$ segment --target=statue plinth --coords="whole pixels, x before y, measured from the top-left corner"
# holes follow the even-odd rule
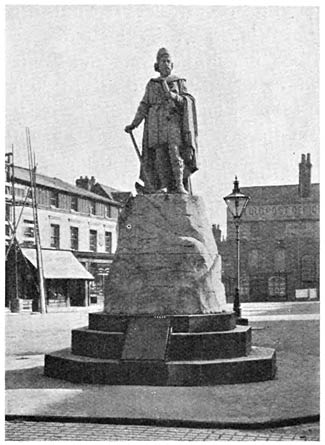
[[[221,281],[221,261],[201,197],[185,194],[154,194],[150,195],[138,195],[130,200],[119,217],[119,239],[118,246],[105,288],[105,312],[112,314],[124,314],[128,315],[153,314],[169,315],[182,314],[206,314],[217,313],[225,310],[226,301],[224,287]]]
[[[154,194],[137,196],[128,201],[119,218],[119,243],[105,288],[105,312],[89,314],[89,327],[73,330],[71,349],[54,352],[45,356],[45,375],[80,383],[120,385],[196,386],[243,383],[273,379],[276,372],[276,358],[274,349],[251,346],[251,326],[236,326],[237,319],[234,313],[225,311],[226,303],[221,277],[220,259],[212,233],[212,229],[207,219],[202,199],[196,196],[181,194]]]

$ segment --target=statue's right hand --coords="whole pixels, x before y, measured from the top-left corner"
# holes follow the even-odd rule
[[[133,132],[132,131],[135,127],[131,124],[129,125],[127,125],[124,130],[125,132],[129,133]]]

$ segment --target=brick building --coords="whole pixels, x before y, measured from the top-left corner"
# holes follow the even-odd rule
[[[302,299],[314,299],[319,298],[319,258],[320,254],[319,211],[319,184],[311,184],[311,170],[312,166],[309,154],[302,155],[299,167],[299,184],[292,185],[240,187],[241,192],[249,195],[251,199],[241,219],[240,230],[241,258],[240,262],[241,278],[240,289],[241,301],[284,301]],[[228,300],[231,301],[236,284],[236,252],[235,229],[232,217],[228,210],[227,217],[227,240],[222,242],[220,230],[214,226],[214,233],[223,262],[223,279]]]
[[[103,299],[103,287],[117,244],[117,221],[122,202],[110,196],[103,196],[91,191],[95,183],[95,178],[76,180],[77,185],[72,185],[63,181],[40,174],[36,174],[36,194],[40,239],[42,251],[47,306],[83,306],[94,303],[100,303]],[[14,179],[12,175],[12,165],[8,163],[6,167],[6,250],[9,250],[6,263],[6,306],[12,308],[14,299],[17,311],[17,301],[32,300],[33,309],[38,310],[37,265],[34,232],[35,227],[30,190],[30,176],[28,168],[14,166]],[[12,224],[14,211],[17,224],[16,238],[19,246],[17,260],[14,254],[15,248],[9,249],[12,239]],[[13,202],[13,186],[15,193],[15,206]]]

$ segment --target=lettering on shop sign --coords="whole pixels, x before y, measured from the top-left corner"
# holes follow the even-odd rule
[[[246,209],[242,219],[247,220],[277,220],[300,219],[302,218],[319,220],[319,203],[305,203],[303,204],[275,205],[263,205],[259,206],[249,205]]]

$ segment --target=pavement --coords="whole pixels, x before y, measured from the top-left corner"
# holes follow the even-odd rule
[[[71,329],[87,325],[88,309],[44,314],[6,314],[6,418],[12,426],[14,421],[23,425],[23,421],[71,422],[79,423],[90,422],[152,427],[162,427],[206,429],[219,428],[251,430],[256,429],[288,426],[319,421],[319,302],[294,303],[242,304],[243,316],[248,318],[253,331],[253,345],[273,347],[277,350],[277,375],[275,380],[248,384],[199,387],[173,387],[82,385],[49,378],[43,375],[44,353],[70,346]],[[215,440],[207,434],[205,439],[192,440]]]

